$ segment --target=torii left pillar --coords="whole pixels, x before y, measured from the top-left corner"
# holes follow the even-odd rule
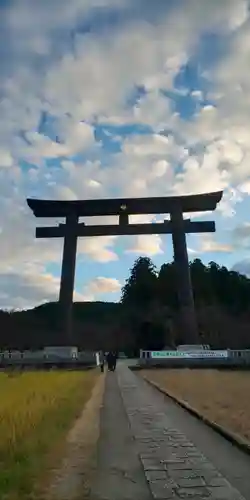
[[[75,278],[76,250],[77,252],[77,234],[78,216],[74,213],[73,213],[66,216],[66,220],[64,242],[62,264],[61,278],[59,299],[60,329],[62,329],[64,334],[64,339],[68,345],[72,345],[73,341],[72,321],[73,303],[74,284]]]

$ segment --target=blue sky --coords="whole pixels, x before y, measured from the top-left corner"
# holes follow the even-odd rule
[[[250,40],[249,1],[245,0],[157,0],[150,2],[143,0],[59,0],[36,2],[29,0],[6,2],[0,0],[0,271],[0,307],[31,307],[44,301],[58,299],[62,249],[62,241],[35,240],[36,221],[26,205],[26,196],[69,200],[114,197],[166,196],[208,192],[224,189],[223,199],[215,214],[200,214],[197,220],[215,219],[217,231],[214,235],[188,235],[187,242],[190,260],[199,257],[207,264],[213,259],[220,264],[250,274],[250,201],[250,86],[249,82]],[[75,291],[75,300],[118,300],[121,288],[137,255],[149,255],[158,268],[164,263],[172,260],[171,236],[152,236],[80,239],[78,245]],[[151,222],[152,217],[137,217],[137,222]],[[47,224],[59,221],[40,221]],[[114,223],[109,217],[105,223]]]

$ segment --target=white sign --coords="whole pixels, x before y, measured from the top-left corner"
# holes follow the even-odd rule
[[[151,358],[158,359],[193,359],[197,358],[201,359],[214,358],[227,358],[229,353],[225,350],[202,350],[200,351],[151,351]]]

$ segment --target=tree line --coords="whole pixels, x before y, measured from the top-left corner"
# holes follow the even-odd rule
[[[250,279],[235,271],[230,271],[224,266],[220,266],[212,261],[206,267],[200,259],[195,259],[190,265],[190,270],[201,343],[208,343],[215,347],[250,347],[250,334],[249,330],[250,312]],[[122,290],[121,303],[130,313],[131,326],[135,331],[136,346],[146,349],[161,349],[165,345],[174,346],[179,343],[185,343],[185,338],[181,338],[176,327],[178,323],[178,292],[176,284],[174,263],[163,264],[158,272],[150,257],[139,257],[134,264]]]

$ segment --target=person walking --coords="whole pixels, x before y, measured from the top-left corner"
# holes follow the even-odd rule
[[[116,351],[113,351],[112,354],[112,371],[115,371],[116,369],[117,359],[117,355]]]
[[[112,351],[109,351],[107,355],[107,359],[108,369],[110,371],[112,371],[113,365],[113,358]]]
[[[104,371],[105,360],[103,351],[100,351],[99,356],[100,367],[102,374]]]

